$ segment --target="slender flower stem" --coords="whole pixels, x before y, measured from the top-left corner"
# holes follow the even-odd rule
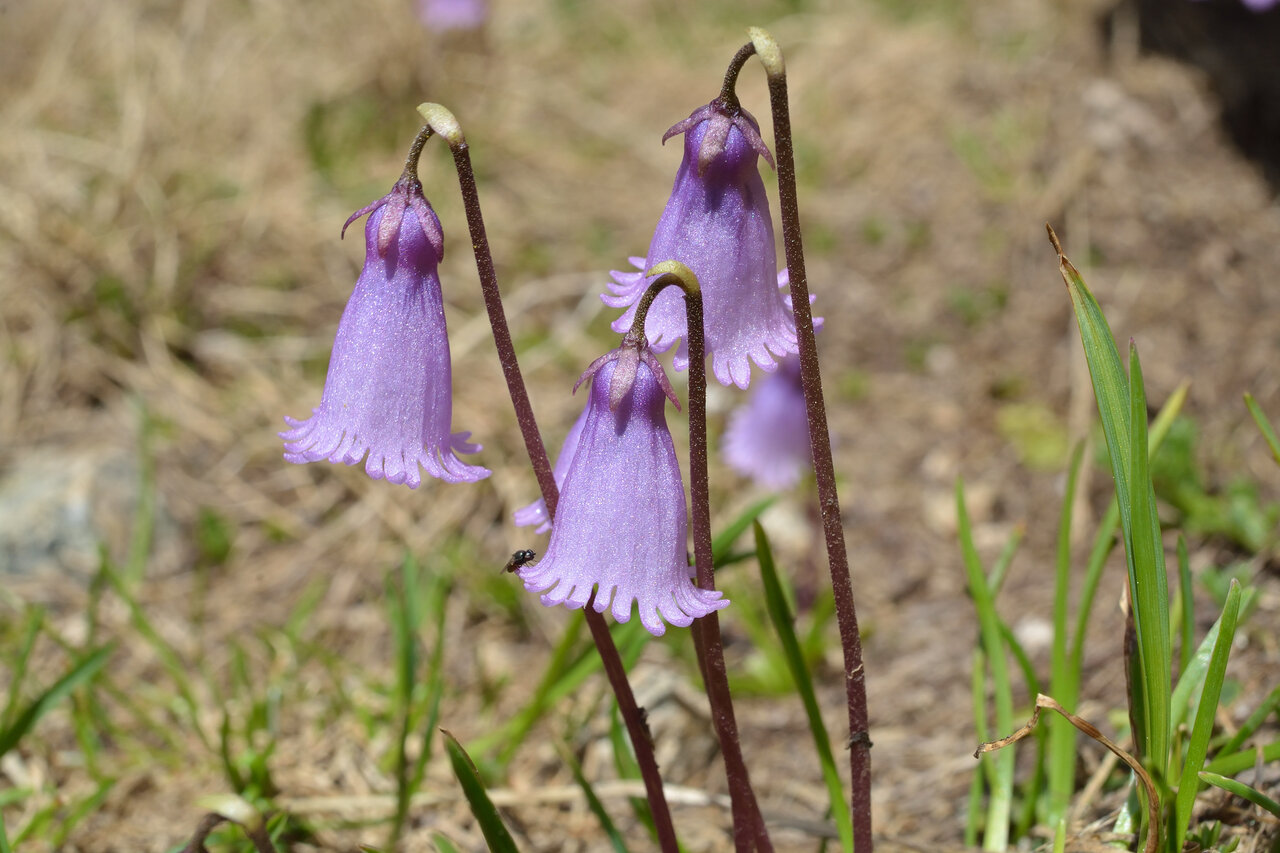
[[[680,286],[684,292],[687,316],[689,363],[688,414],[689,420],[690,468],[695,569],[699,588],[715,590],[709,504],[708,451],[706,424],[706,388],[703,298],[695,275],[684,264],[668,261],[655,265],[648,274],[661,273],[641,297],[628,338],[646,341],[643,325],[648,308],[657,292],[669,285]],[[753,848],[764,853],[773,850],[751,783],[742,751],[729,687],[717,611],[695,620],[692,627],[713,719],[724,758],[733,815],[735,847],[747,852]]]
[[[751,44],[766,70],[773,123],[784,250],[787,264],[817,489],[844,658],[849,725],[849,741],[851,772],[851,809],[854,825],[854,845],[857,853],[872,853],[870,747],[865,681],[862,651],[840,510],[807,283],[799,214],[785,66],[780,48],[770,34],[760,28],[750,28]]]
[[[423,104],[418,108],[432,130],[447,140],[455,162],[483,295],[501,365],[526,447],[549,517],[554,520],[559,493],[524,383],[507,323],[485,229],[467,143],[453,114],[439,104]],[[660,846],[664,853],[678,853],[679,848],[648,729],[628,681],[625,669],[604,617],[589,602],[584,608],[585,616],[629,734],[644,783]]]
[[[736,82],[741,71],[750,57],[756,53],[755,43],[748,43],[739,49],[731,61],[726,72],[721,92],[718,99],[724,106],[736,111],[740,106],[736,91]]]

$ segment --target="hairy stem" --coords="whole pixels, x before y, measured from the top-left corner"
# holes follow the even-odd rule
[[[650,303],[658,291],[669,285],[679,285],[684,291],[687,316],[689,367],[688,409],[690,456],[690,478],[695,569],[699,588],[715,590],[709,503],[708,452],[706,425],[706,386],[703,299],[692,272],[680,265],[686,275],[670,272],[659,275],[642,296],[628,337],[646,340],[642,326]],[[727,676],[718,613],[713,611],[708,615],[695,620],[692,628],[713,720],[724,759],[733,816],[735,848],[741,851],[755,849],[764,853],[773,849],[751,783],[741,747]],[[674,266],[668,263],[657,264],[651,272]]]
[[[559,493],[524,383],[507,323],[488,242],[467,144],[452,114],[438,105],[424,104],[418,108],[433,129],[448,141],[458,176],[483,295],[500,362],[531,464],[550,518],[554,520]],[[678,853],[679,848],[648,729],[628,681],[625,669],[604,617],[589,602],[583,611],[635,751],[662,853]]]
[[[814,469],[844,662],[848,712],[851,777],[851,809],[854,825],[854,842],[857,853],[871,853],[873,847],[871,821],[870,770],[870,742],[862,651],[840,510],[808,290],[800,222],[785,67],[780,49],[768,33],[755,27],[750,32],[753,46],[766,70],[774,132],[783,242],[789,277]]]

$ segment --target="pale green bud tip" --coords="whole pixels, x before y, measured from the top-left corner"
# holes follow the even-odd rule
[[[673,274],[681,280],[684,289],[690,293],[696,293],[700,291],[700,287],[697,277],[689,267],[677,260],[667,260],[656,264],[645,272],[646,277],[660,276],[666,274]]]
[[[466,143],[458,121],[451,111],[439,104],[427,102],[419,105],[417,110],[434,132],[445,139],[451,148]]]
[[[748,34],[750,39],[755,48],[757,54],[764,66],[769,77],[776,77],[785,73],[785,67],[782,53],[780,48],[771,34],[762,28],[756,27],[749,27]]]
[[[197,800],[197,804],[201,807],[241,826],[248,832],[257,832],[262,828],[264,821],[262,814],[251,804],[239,796],[232,794],[219,794],[202,797]]]

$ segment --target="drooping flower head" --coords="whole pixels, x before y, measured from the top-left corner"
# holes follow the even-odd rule
[[[472,30],[480,28],[484,23],[488,14],[486,0],[415,0],[418,17],[426,27],[438,32],[444,32],[456,30]]]
[[[643,626],[656,637],[665,633],[665,621],[681,627],[728,604],[719,591],[701,590],[692,583],[686,552],[687,512],[680,470],[664,414],[664,396],[676,404],[676,398],[660,365],[643,342],[624,341],[624,345],[595,361],[577,382],[592,381],[584,422],[561,491],[556,518],[546,554],[539,563],[518,570],[527,590],[542,592],[543,604],[583,608],[595,591],[594,607],[598,613],[610,609],[617,622],[629,621],[635,601]]]
[[[804,472],[811,468],[811,452],[806,408],[800,378],[800,359],[794,355],[783,358],[776,372],[760,380],[745,403],[730,415],[723,446],[724,458],[733,469],[771,490],[784,490],[796,484]]]
[[[469,432],[451,433],[451,364],[437,265],[444,254],[440,222],[423,195],[421,185],[409,167],[388,195],[350,216],[343,230],[361,216],[369,215],[365,227],[366,261],[341,319],[333,347],[321,403],[306,421],[285,417],[290,429],[279,434],[285,439],[285,459],[297,463],[325,460],[354,466],[367,456],[366,471],[371,477],[415,488],[421,483],[419,465],[432,476],[448,482],[472,482],[489,476],[488,469],[463,463],[456,454],[477,452],[481,446],[467,442]]]
[[[723,385],[749,386],[752,361],[767,373],[776,369],[775,359],[798,351],[793,319],[774,282],[777,268],[772,221],[757,159],[762,156],[773,166],[772,156],[762,141],[756,121],[746,110],[717,98],[668,130],[665,139],[685,133],[683,158],[670,197],[654,233],[646,259],[631,259],[640,269],[667,258],[685,263],[696,275],[703,291],[706,350],[716,377]],[[670,287],[655,299],[646,326],[652,348],[661,352],[682,341],[674,361],[677,369],[687,368],[687,326],[681,295]],[[614,271],[609,293],[601,297],[611,307],[630,307],[612,326],[619,333],[630,327],[638,300],[650,282],[642,272]]]

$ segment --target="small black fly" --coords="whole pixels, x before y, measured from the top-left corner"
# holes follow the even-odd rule
[[[530,549],[522,549],[514,552],[509,560],[504,567],[505,572],[512,573],[533,561],[537,557],[536,552]]]

